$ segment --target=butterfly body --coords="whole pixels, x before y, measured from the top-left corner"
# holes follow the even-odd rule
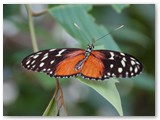
[[[22,64],[25,68],[34,71],[43,72],[52,77],[63,78],[73,77],[76,76],[80,76],[83,78],[96,80],[100,79],[101,80],[108,79],[112,77],[130,77],[138,75],[142,70],[143,66],[142,65],[137,59],[130,55],[114,51],[104,50],[93,50],[94,46],[92,43],[90,46],[89,44],[86,50],[75,48],[64,48],[45,50],[34,53],[30,55],[23,59]]]

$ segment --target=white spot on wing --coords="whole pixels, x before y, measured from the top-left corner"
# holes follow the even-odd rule
[[[135,72],[136,74],[138,70],[136,66],[134,70]]]
[[[49,63],[52,64],[53,64],[55,60],[53,60]]]
[[[126,58],[125,57],[121,58],[125,61],[126,61]]]
[[[67,49],[63,49],[60,51],[59,52],[56,56],[61,56],[61,54]]]
[[[125,63],[122,59],[121,62],[121,63],[123,67],[125,67]]]
[[[113,64],[110,64],[110,68],[113,68]]]
[[[130,71],[134,70],[133,69],[131,65],[130,67]]]
[[[108,59],[113,60],[115,59],[112,57],[114,57],[114,53],[112,52],[110,52],[111,57]]]
[[[57,50],[55,49],[50,49],[52,50],[48,50],[51,52]]]
[[[140,66],[139,65],[135,66],[139,69],[140,69]]]
[[[123,53],[119,53],[123,56],[125,56],[125,54]]]
[[[130,59],[134,60],[136,59],[132,57]]]
[[[131,64],[134,65],[136,63],[132,60],[131,59]]]
[[[32,55],[28,58],[31,58],[35,55]]]
[[[42,61],[47,58],[48,58],[48,55],[44,56],[41,60]]]
[[[40,55],[36,54],[36,55],[32,57],[35,59]]]
[[[137,64],[141,64],[140,63],[136,61]]]
[[[107,78],[107,75],[104,75],[104,78]]]
[[[112,74],[113,78],[115,75],[113,72]]]
[[[126,77],[127,77],[129,73],[127,71],[126,73]]]
[[[41,67],[45,64],[44,63],[45,62],[40,63],[39,67]]]
[[[118,72],[120,73],[124,70],[122,68],[118,68]]]
[[[41,54],[43,52],[37,52],[39,53],[35,53],[37,54]]]
[[[34,65],[31,67],[34,68],[36,66]]]
[[[30,62],[30,61],[29,59],[26,64],[27,66]]]
[[[110,73],[109,72],[106,74],[110,76]]]
[[[33,64],[35,63],[35,60],[34,60],[30,63]]]
[[[45,54],[44,55],[44,56],[48,56],[48,53],[47,53]]]

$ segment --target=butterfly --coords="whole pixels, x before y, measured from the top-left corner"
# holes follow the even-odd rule
[[[50,76],[50,77],[61,78],[66,78],[78,76],[81,76],[82,78],[96,80],[103,80],[108,79],[114,77],[119,78],[132,77],[137,75],[141,73],[143,68],[143,67],[139,60],[132,56],[128,54],[120,52],[108,50],[93,50],[95,45],[91,44],[90,43],[86,49],[87,50],[75,48],[63,48],[53,49],[43,50],[32,54],[28,56],[23,59],[22,64],[25,68],[32,71],[43,72]]]

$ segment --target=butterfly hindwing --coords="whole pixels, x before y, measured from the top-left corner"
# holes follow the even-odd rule
[[[91,52],[91,53],[84,65],[82,70],[81,73],[83,78],[96,80],[100,79],[101,80],[108,79],[106,78],[108,77],[104,78],[104,72],[105,68],[104,64],[102,60],[105,59],[105,56],[101,54],[101,53],[96,50],[93,52]]]
[[[72,48],[66,48],[68,49],[62,48],[64,49],[55,49],[43,50],[32,54],[23,59],[22,64],[26,69],[34,71],[41,72],[41,71],[46,73],[50,76],[61,76],[60,73],[60,72],[64,72],[60,68],[59,66],[61,66],[63,67],[64,70],[65,66],[67,67],[67,63],[68,65],[70,61],[68,61],[62,66],[61,64],[62,61],[65,61],[70,58],[76,58],[76,56],[80,54],[84,54],[84,50],[80,49]],[[69,74],[63,73],[64,78],[66,76],[68,76],[74,74],[72,70],[68,68],[69,69],[65,68],[68,70]],[[72,62],[77,62],[76,60]],[[71,68],[71,63],[70,66]],[[56,69],[59,68],[58,70]]]

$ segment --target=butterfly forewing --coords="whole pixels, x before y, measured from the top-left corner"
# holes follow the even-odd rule
[[[134,57],[128,54],[123,53],[114,51],[104,50],[98,50],[99,53],[103,56],[105,57],[100,59],[102,60],[102,61],[105,67],[104,71],[104,75],[103,77],[104,79],[110,77],[130,77],[135,76],[141,73],[143,67],[141,63]],[[91,52],[94,54],[95,51]],[[96,54],[95,55],[96,57]]]
[[[66,48],[68,49],[62,48],[64,49],[52,49],[40,51],[32,54],[23,59],[22,64],[26,69],[39,72],[42,71],[46,73],[50,76],[59,76],[59,71],[56,71],[56,69],[60,64],[60,62],[64,61],[65,60],[69,57],[73,57],[73,58],[78,55],[80,54],[84,54],[84,50],[73,48]],[[64,73],[63,72],[63,76],[69,76]],[[77,50],[78,54],[74,54],[75,50],[76,52]],[[72,75],[72,72],[70,72],[70,75]],[[70,56],[66,56],[68,55],[70,54]],[[58,72],[56,74],[55,71]],[[80,52],[78,52],[79,50]]]

